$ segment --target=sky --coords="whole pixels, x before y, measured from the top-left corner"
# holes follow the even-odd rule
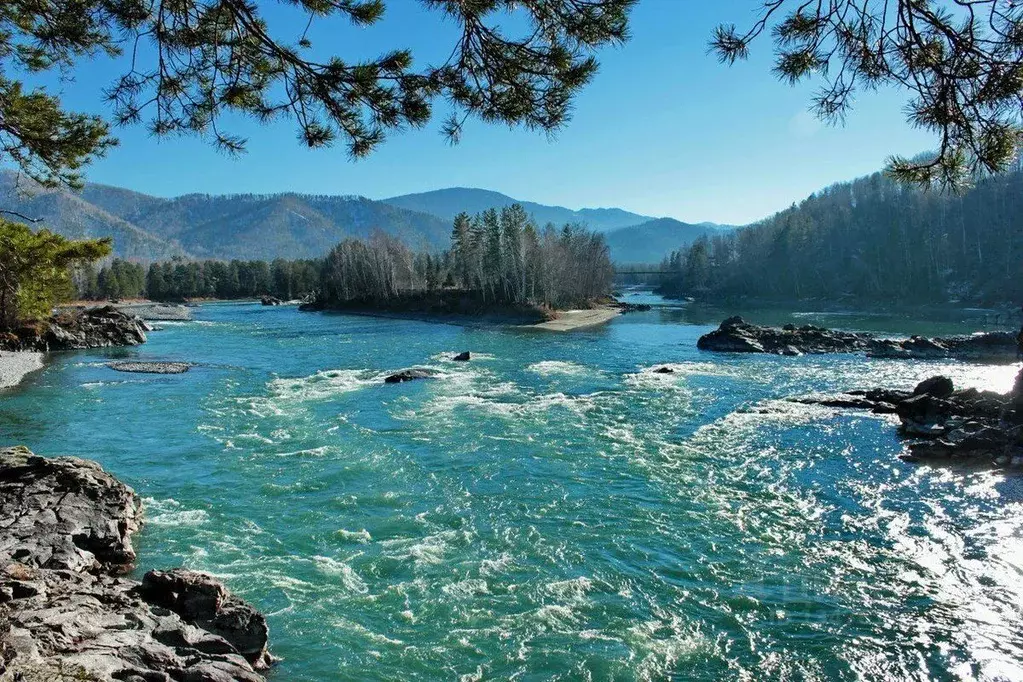
[[[935,141],[925,132],[913,129],[904,121],[905,92],[860,93],[844,127],[827,127],[807,112],[815,84],[788,85],[773,78],[770,40],[754,43],[750,60],[728,68],[706,51],[714,27],[721,23],[750,24],[759,0],[641,0],[631,16],[631,40],[623,46],[599,51],[600,72],[576,100],[572,120],[556,136],[470,121],[459,144],[451,146],[440,133],[443,115],[424,128],[391,135],[369,158],[351,161],[342,146],[311,151],[297,142],[295,124],[285,121],[265,126],[243,119],[228,119],[222,126],[248,138],[248,152],[239,157],[226,156],[199,138],[152,138],[143,126],[116,128],[121,144],[87,169],[86,180],[124,187],[155,195],[297,192],[364,196],[375,199],[454,186],[494,189],[518,199],[571,207],[620,207],[643,215],[741,225],[767,216],[830,184],[874,172],[893,154],[911,155],[927,150]],[[412,0],[388,0],[385,18],[376,25],[360,29],[340,20],[317,23],[310,34],[317,49],[331,49],[350,61],[372,57],[395,47],[410,47],[420,64],[440,62],[454,44],[454,24]],[[124,61],[100,59],[83,64],[70,80],[48,85],[72,109],[110,115],[100,93],[123,71]],[[265,1],[269,24],[290,38],[295,17]]]

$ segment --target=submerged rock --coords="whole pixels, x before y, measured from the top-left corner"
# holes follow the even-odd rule
[[[187,363],[175,362],[143,362],[128,361],[124,362],[109,363],[107,366],[115,371],[135,373],[168,374],[180,374],[188,371],[193,366]]]
[[[130,538],[141,526],[141,505],[136,494],[93,462],[72,457],[42,458],[23,448],[0,449],[0,548],[0,680],[184,680],[257,682],[263,678],[256,672],[274,661],[266,651],[267,635],[264,617],[210,576],[189,571],[150,572],[142,583],[119,576],[132,568],[135,558]]]
[[[432,378],[436,375],[433,371],[419,368],[414,368],[401,371],[386,377],[384,382],[391,384]]]
[[[453,357],[453,361],[462,362],[466,362],[470,361],[471,357],[471,353],[469,351],[465,351],[458,354]]]

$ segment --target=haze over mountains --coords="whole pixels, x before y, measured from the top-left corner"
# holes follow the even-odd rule
[[[157,197],[118,187],[89,183],[79,195],[60,189],[43,189],[23,177],[7,172],[0,174],[0,208],[43,219],[37,225],[72,238],[112,236],[116,256],[143,261],[170,259],[174,257],[271,260],[321,257],[345,237],[367,237],[378,229],[399,237],[413,247],[438,250],[448,248],[453,217],[461,211],[475,213],[520,202],[539,224],[579,224],[606,233],[613,259],[619,262],[658,262],[669,252],[720,228],[709,224],[691,225],[668,218],[655,219],[616,208],[575,210],[514,199],[494,191],[464,188],[452,188],[376,201],[356,196],[331,196],[288,193],[265,195],[217,195],[191,194],[173,198]]]

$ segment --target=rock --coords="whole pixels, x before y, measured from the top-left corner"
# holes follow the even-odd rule
[[[141,506],[135,493],[91,461],[68,457],[45,459],[23,448],[0,449],[0,569],[0,680],[91,680],[257,682],[263,679],[256,671],[274,662],[266,650],[267,634],[265,618],[209,575],[186,571],[150,572],[143,584],[118,576],[130,570],[136,557],[130,539],[141,525]]]
[[[265,296],[261,298],[261,304],[264,306],[278,306],[283,305],[284,302],[280,299],[276,297],[272,296]]]
[[[461,362],[467,362],[471,360],[471,355],[469,351],[465,351],[456,355],[452,358],[454,361]]]
[[[831,330],[808,325],[797,328],[793,325],[787,325],[782,329],[753,325],[745,322],[742,317],[734,316],[723,321],[718,329],[700,337],[696,346],[702,350],[721,352],[770,353],[792,356],[808,353],[850,352],[864,350],[872,338],[867,335]]]
[[[189,363],[171,362],[123,362],[109,363],[107,366],[112,369],[120,372],[141,373],[164,374],[180,374],[188,371],[191,367]]]
[[[869,334],[830,330],[819,326],[786,324],[783,328],[762,327],[748,323],[738,315],[723,320],[718,329],[700,337],[697,344],[698,349],[719,352],[772,353],[787,356],[806,354],[866,352],[867,357],[901,359],[932,359],[953,358],[972,361],[995,362],[1012,362],[1015,358],[1016,344],[1011,334],[1004,332],[987,333],[932,339],[916,336],[904,340],[878,339]]]
[[[675,374],[675,370],[672,368],[667,366],[663,366],[654,370],[654,374]]]
[[[1015,466],[1018,457],[1023,464],[1023,411],[1018,404],[1017,388],[1005,395],[974,389],[955,390],[952,380],[944,376],[934,376],[918,384],[912,392],[876,389],[820,398],[796,398],[797,402],[843,407],[868,409],[878,413],[896,412],[901,422],[900,432],[906,439],[907,453],[901,458],[912,462],[931,461],[964,462],[989,466]]]
[[[136,556],[129,537],[141,527],[141,503],[133,491],[109,475],[97,463],[72,457],[40,458],[24,448],[0,449],[0,518],[11,521],[0,526],[0,565],[6,565],[12,561],[38,568],[114,573],[124,573],[132,569]]]
[[[924,394],[933,396],[939,398],[946,398],[950,396],[954,393],[954,385],[951,379],[943,375],[938,375],[923,381],[916,386],[912,395],[920,395]]]
[[[401,371],[386,377],[384,382],[391,384],[433,378],[434,374],[432,371],[418,368],[414,368]]]
[[[140,593],[148,603],[170,609],[187,621],[227,641],[257,669],[267,669],[275,659],[267,652],[268,630],[265,617],[248,604],[234,596],[220,583],[209,574],[183,569],[175,569],[171,571],[150,571],[143,578]]]

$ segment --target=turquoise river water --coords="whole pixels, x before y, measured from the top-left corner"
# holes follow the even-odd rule
[[[298,312],[249,304],[217,304],[198,309],[193,323],[164,323],[141,348],[67,354],[0,398],[0,443],[22,443],[46,455],[73,454],[93,458],[136,489],[145,500],[147,525],[136,541],[142,570],[180,565],[212,572],[269,616],[273,652],[284,659],[270,676],[274,682],[342,680],[1023,680],[1023,479],[997,473],[919,467],[903,463],[892,419],[785,402],[786,396],[878,385],[904,387],[941,370],[961,384],[1007,391],[1015,368],[873,360],[858,356],[774,357],[715,355],[697,352],[694,342],[724,315],[670,307],[623,316],[600,328],[566,334]],[[897,333],[957,330],[956,322],[908,324],[895,318],[801,315],[793,319]],[[114,373],[104,363],[123,357],[198,362],[184,375],[162,377]],[[425,365],[441,372],[436,380],[394,386],[381,383],[389,370]],[[470,364],[449,361],[462,349],[474,352]],[[677,370],[672,376],[651,372],[665,363]]]

